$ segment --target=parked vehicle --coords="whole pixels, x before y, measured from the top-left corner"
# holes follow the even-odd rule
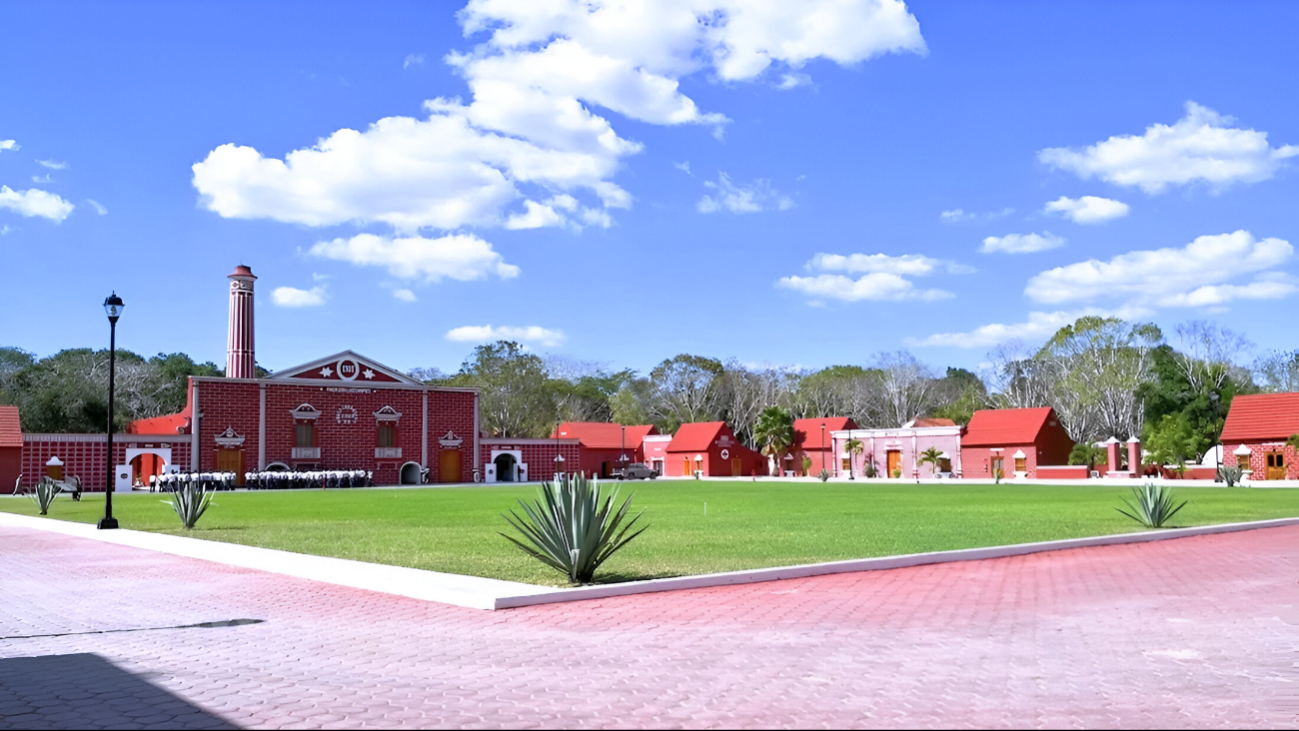
[[[650,468],[643,463],[632,463],[616,474],[618,480],[627,479],[656,479],[659,475],[659,471]]]

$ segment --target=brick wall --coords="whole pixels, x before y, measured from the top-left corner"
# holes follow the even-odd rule
[[[528,465],[528,481],[546,481],[554,479],[557,455],[564,457],[564,471],[574,473],[583,461],[582,449],[576,440],[559,440],[491,438],[481,440],[481,458],[484,466],[491,461],[491,453],[498,450],[503,451],[519,450],[522,454],[521,463]]]
[[[90,491],[104,491],[107,478],[106,449],[107,437],[103,434],[25,434],[22,458],[22,483],[26,488],[34,485],[46,472],[46,464],[50,458],[56,456],[64,462],[64,477],[76,476],[80,478],[84,489]],[[128,435],[114,434],[114,465],[125,464],[125,456],[128,449],[158,447],[171,448],[172,464],[184,472],[189,469],[191,444],[189,435]]]

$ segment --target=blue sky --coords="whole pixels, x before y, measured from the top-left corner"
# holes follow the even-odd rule
[[[540,351],[645,370],[679,352],[806,367],[869,362],[876,352],[907,348],[932,365],[976,367],[993,346],[1016,339],[1035,346],[1079,313],[1118,314],[1162,325],[1207,318],[1241,331],[1263,350],[1296,347],[1293,324],[1299,149],[1295,3],[1082,3],[662,2],[632,13],[612,4],[591,14],[584,5],[487,0],[467,7],[449,3],[5,3],[0,10],[0,214],[8,306],[0,310],[0,343],[46,354],[107,339],[99,303],[114,288],[128,303],[118,343],[140,353],[181,351],[224,362],[227,272],[244,262],[258,275],[258,361],[275,370],[350,347],[397,368],[455,368],[479,340],[505,335]]]

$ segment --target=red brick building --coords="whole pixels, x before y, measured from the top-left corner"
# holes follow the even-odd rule
[[[0,405],[0,492],[8,492],[16,489],[22,470],[23,439],[18,406]]]
[[[974,413],[961,440],[961,476],[967,478],[990,479],[1001,469],[1006,479],[1038,477],[1038,466],[1065,465],[1074,445],[1051,407],[1021,409],[983,410]]]
[[[767,458],[759,453],[742,445],[725,422],[713,422],[682,424],[664,450],[664,475],[671,477],[692,476],[697,470],[704,476],[746,476],[767,474]]]
[[[486,437],[481,437],[480,442],[481,448],[482,480],[488,483],[553,480],[556,472],[572,473],[581,461],[581,447],[577,439]]]
[[[850,417],[799,418],[794,421],[794,444],[779,474],[792,469],[798,475],[818,475],[822,469],[829,470],[833,475],[836,470],[835,447],[832,435],[835,431],[840,431],[856,429],[857,425]],[[803,466],[803,456],[809,457],[813,462],[805,472]]]
[[[1238,395],[1233,399],[1220,439],[1224,454],[1224,462],[1234,458],[1239,466],[1251,472],[1251,479],[1259,480],[1299,479],[1299,457],[1293,448],[1285,443],[1290,436],[1299,433],[1299,393],[1280,393],[1276,394]]]
[[[558,439],[577,439],[581,447],[579,464],[569,464],[565,471],[579,471],[586,476],[608,477],[627,463],[645,462],[644,437],[659,434],[654,425],[625,426],[611,423],[591,422],[566,422],[559,425],[551,437]]]

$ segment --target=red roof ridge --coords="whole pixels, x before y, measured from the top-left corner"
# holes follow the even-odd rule
[[[1282,393],[1239,395],[1234,397],[1221,434],[1221,443],[1269,440],[1284,440],[1299,432],[1299,393],[1286,392]]]
[[[15,405],[0,405],[0,447],[15,447],[22,448],[23,440],[19,407]]]
[[[981,446],[997,446],[1015,444],[1025,444],[1034,442],[1049,418],[1054,416],[1053,408],[1043,407],[1012,409],[978,410],[973,414],[965,434],[961,440],[962,447]]]

